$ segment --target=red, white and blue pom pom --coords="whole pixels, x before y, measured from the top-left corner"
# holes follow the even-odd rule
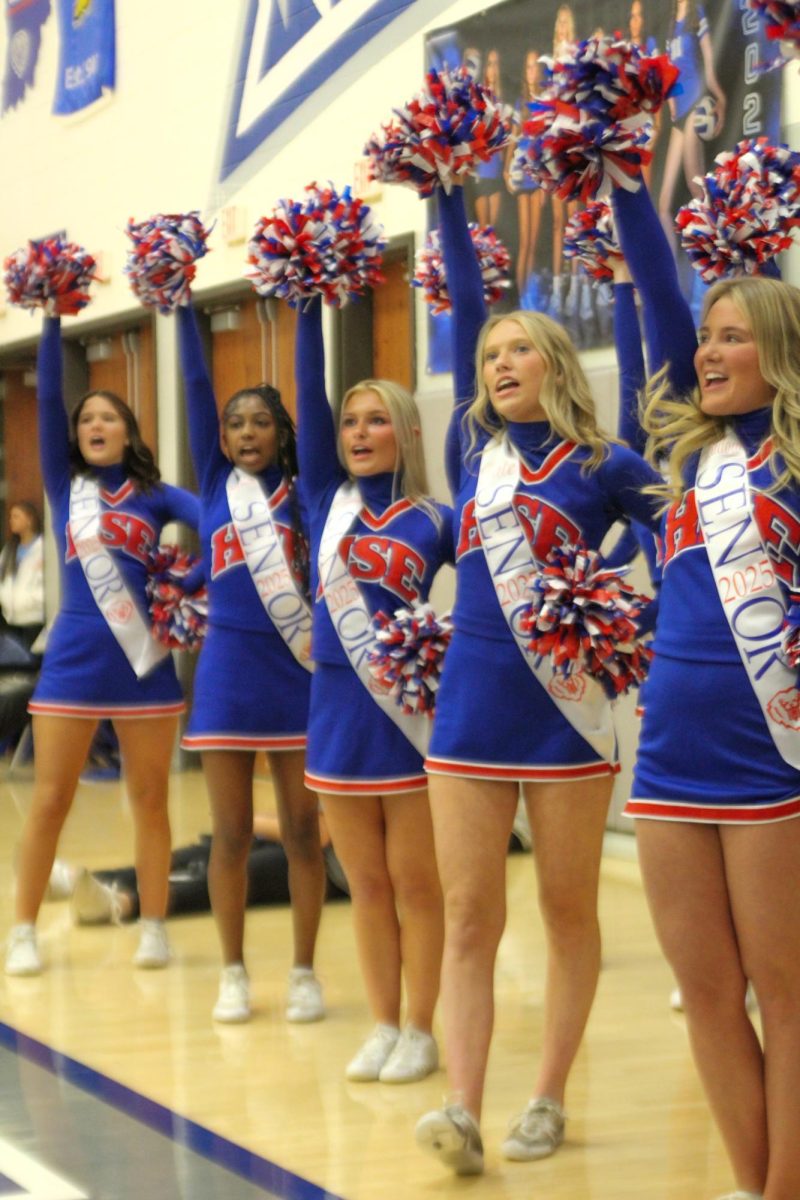
[[[649,55],[636,45],[606,36],[597,36],[574,45],[550,63],[541,97],[528,104],[531,116],[522,126],[527,161],[523,168],[545,188],[566,199],[579,198],[585,203],[615,183],[632,191],[639,188],[638,170],[652,159],[652,118],[673,90],[679,71],[665,55]]]
[[[183,586],[190,574],[196,575],[201,561],[176,546],[160,545],[152,556],[148,568],[149,573],[146,586],[153,636],[161,643],[171,649],[198,650],[207,633],[208,604],[207,590],[204,585],[188,593]]]
[[[703,178],[703,196],[693,200],[678,211],[676,221],[682,244],[696,269],[705,281],[711,282],[721,277],[759,273],[777,254],[790,247],[800,224],[800,154],[784,145],[772,146],[763,138],[741,141],[734,150],[717,155],[715,169]]]
[[[50,315],[75,315],[90,302],[89,285],[96,276],[96,261],[85,249],[58,236],[37,240],[30,240],[26,248],[21,248],[4,260],[4,280],[10,304],[30,309],[41,307]]]
[[[210,231],[205,229],[196,210],[187,214],[157,215],[139,223],[129,220],[126,232],[132,244],[125,268],[133,292],[143,305],[167,313],[190,303],[190,288],[196,273],[196,261],[207,253],[206,242]]]
[[[382,227],[377,223],[371,210],[362,200],[353,197],[348,186],[340,194],[331,187],[320,188],[313,184],[307,187],[305,201],[281,200],[270,215],[261,218],[248,245],[248,260],[251,265],[246,274],[260,296],[283,298],[295,307],[316,294],[321,294],[327,303],[340,306],[382,281],[382,253],[386,243]]]
[[[469,229],[481,272],[484,300],[489,307],[501,298],[504,289],[509,286],[510,255],[503,242],[499,239],[491,226],[480,226],[470,222]],[[453,307],[447,287],[445,267],[442,252],[439,232],[435,229],[428,234],[424,247],[417,253],[415,274],[412,280],[413,285],[424,289],[424,298],[434,314],[448,311]]]
[[[790,596],[790,603],[784,625],[782,650],[787,664],[791,669],[800,670],[800,592],[792,592]]]
[[[487,87],[477,81],[469,69],[463,66],[451,71],[429,71],[422,91],[402,107],[394,110],[391,120],[383,124],[380,132],[372,135],[365,146],[372,178],[388,183],[404,184],[414,189],[423,197],[430,196],[440,185],[448,194],[456,182],[462,182],[477,166],[508,146],[511,135],[513,113],[511,107],[502,103]]]
[[[521,628],[531,636],[527,647],[540,658],[550,657],[554,674],[569,676],[584,671],[597,680],[611,699],[639,685],[646,676],[653,653],[637,637],[637,619],[649,602],[648,598],[636,593],[621,577],[627,572],[604,568],[599,554],[582,546],[564,548],[554,547],[541,570],[530,583],[531,607],[521,619]]]
[[[796,56],[800,51],[800,0],[745,0],[746,6],[758,13],[764,22],[766,34],[769,39],[787,44],[787,48]]]
[[[623,255],[617,238],[611,206],[603,201],[595,201],[575,213],[567,222],[565,227],[563,251],[565,258],[576,258],[585,272],[599,280],[609,280],[613,278],[613,272],[609,262],[614,259],[622,260]]]
[[[446,616],[438,617],[430,605],[426,604],[395,611],[392,619],[379,610],[372,619],[377,645],[368,654],[368,665],[373,678],[392,696],[406,715],[424,713],[433,716],[444,656],[452,634],[452,625]]]

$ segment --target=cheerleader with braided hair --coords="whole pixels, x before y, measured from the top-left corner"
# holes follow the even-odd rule
[[[211,901],[222,945],[223,969],[213,1019],[225,1022],[246,1021],[251,1013],[243,947],[247,881],[246,863],[252,837],[254,769],[257,751],[267,752],[289,866],[294,936],[294,964],[290,973],[286,1019],[311,1022],[324,1016],[322,992],[312,966],[325,889],[325,871],[319,837],[318,800],[303,782],[310,675],[309,649],[308,554],[298,484],[294,425],[276,389],[266,383],[241,389],[228,400],[219,416],[193,310],[183,306],[177,313],[181,361],[188,403],[190,444],[201,491],[201,534],[209,596],[209,630],[199,661],[192,714],[182,745],[200,751],[212,806],[213,836],[208,878]]]

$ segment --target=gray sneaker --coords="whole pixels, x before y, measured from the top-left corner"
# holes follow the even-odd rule
[[[441,1110],[435,1110],[424,1115],[417,1123],[415,1133],[418,1145],[427,1152],[435,1156],[445,1165],[461,1176],[482,1174],[484,1167],[483,1145],[478,1125],[470,1113],[460,1104],[452,1104]]]
[[[509,1129],[509,1133],[502,1146],[502,1152],[505,1158],[514,1161],[530,1161],[549,1156],[555,1152],[563,1142],[566,1115],[560,1104],[548,1097],[539,1097],[530,1101],[523,1113],[512,1120]]]

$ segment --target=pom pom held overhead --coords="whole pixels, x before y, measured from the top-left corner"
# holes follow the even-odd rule
[[[469,230],[481,271],[484,298],[488,306],[496,303],[509,283],[510,254],[492,227],[470,223]],[[435,315],[452,309],[451,299],[448,291],[440,238],[438,230],[432,230],[428,235],[424,247],[417,253],[415,274],[411,284],[423,288],[425,300]]]
[[[142,304],[166,314],[190,303],[191,296],[190,289],[196,273],[196,261],[207,253],[206,242],[210,231],[205,229],[196,210],[187,214],[157,215],[141,222],[129,221],[126,232],[132,244],[125,268],[132,290]]]
[[[321,188],[310,184],[304,201],[281,200],[270,215],[261,218],[248,245],[248,277],[260,296],[283,298],[296,307],[318,293],[327,303],[340,306],[382,281],[382,254],[385,243],[382,227],[375,221],[372,210],[346,188],[340,194],[331,187]]]
[[[4,280],[9,301],[13,305],[29,309],[42,308],[49,316],[75,315],[90,302],[89,285],[96,276],[96,261],[84,248],[57,236],[29,241],[27,246],[8,256],[4,262]]]

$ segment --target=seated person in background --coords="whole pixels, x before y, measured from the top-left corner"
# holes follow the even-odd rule
[[[18,501],[11,506],[9,517],[10,535],[0,554],[0,607],[3,629],[29,650],[44,626],[44,589],[42,524],[39,512],[34,505],[25,501]]]

